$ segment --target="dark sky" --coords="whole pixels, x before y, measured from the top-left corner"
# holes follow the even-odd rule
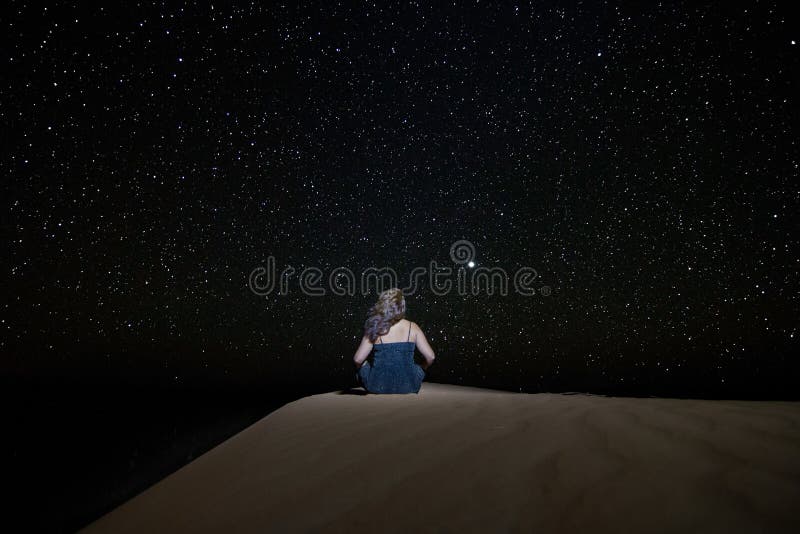
[[[2,100],[3,242],[2,373],[9,378],[208,384],[321,384],[333,390],[349,384],[363,321],[376,293],[319,297],[303,295],[295,277],[284,295],[257,296],[247,287],[250,272],[273,256],[278,269],[317,267],[327,276],[335,268],[391,267],[406,283],[411,269],[436,263],[452,267],[450,245],[461,238],[475,245],[475,267],[533,268],[550,295],[436,295],[427,287],[408,297],[408,317],[422,326],[439,357],[427,376],[432,381],[530,391],[578,390],[707,395],[788,395],[797,380],[800,245],[798,238],[798,26],[786,10],[761,1],[745,8],[725,3],[480,3],[260,3],[198,7],[167,3],[91,8],[60,2],[45,8],[18,1],[5,7]]]

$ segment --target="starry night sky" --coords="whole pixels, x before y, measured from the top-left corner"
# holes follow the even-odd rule
[[[248,289],[248,274],[273,256],[279,269],[392,267],[405,282],[410,271],[431,261],[450,266],[449,245],[462,238],[476,245],[476,266],[535,269],[551,295],[436,295],[424,288],[408,298],[408,317],[422,326],[438,356],[427,377],[431,381],[528,391],[607,391],[661,394],[788,396],[797,380],[800,249],[798,229],[798,28],[787,10],[762,1],[745,8],[723,3],[478,3],[259,3],[197,7],[166,3],[91,8],[61,2],[45,8],[17,1],[6,7],[2,105],[3,237],[2,373],[11,380],[118,381],[198,386],[316,385],[329,391],[350,385],[363,322],[375,295],[309,297],[292,284],[286,295],[257,296]]]

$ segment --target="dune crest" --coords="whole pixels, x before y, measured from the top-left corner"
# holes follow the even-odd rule
[[[375,532],[676,532],[800,532],[800,517],[794,510],[800,499],[800,403],[775,401],[694,400],[513,393],[424,382],[419,395],[359,395],[334,392],[302,398],[275,411],[83,529],[83,533],[108,532],[352,532],[363,529]]]

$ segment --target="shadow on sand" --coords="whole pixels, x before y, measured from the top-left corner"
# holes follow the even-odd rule
[[[369,394],[363,387],[350,387],[340,391],[335,394],[342,395],[357,395],[364,396]]]

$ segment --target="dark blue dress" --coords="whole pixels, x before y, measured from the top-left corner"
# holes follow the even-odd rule
[[[410,341],[402,342],[383,343],[381,338],[380,343],[373,345],[373,362],[365,361],[357,373],[357,379],[363,388],[371,393],[418,393],[425,376],[424,368],[414,362],[415,342]]]

